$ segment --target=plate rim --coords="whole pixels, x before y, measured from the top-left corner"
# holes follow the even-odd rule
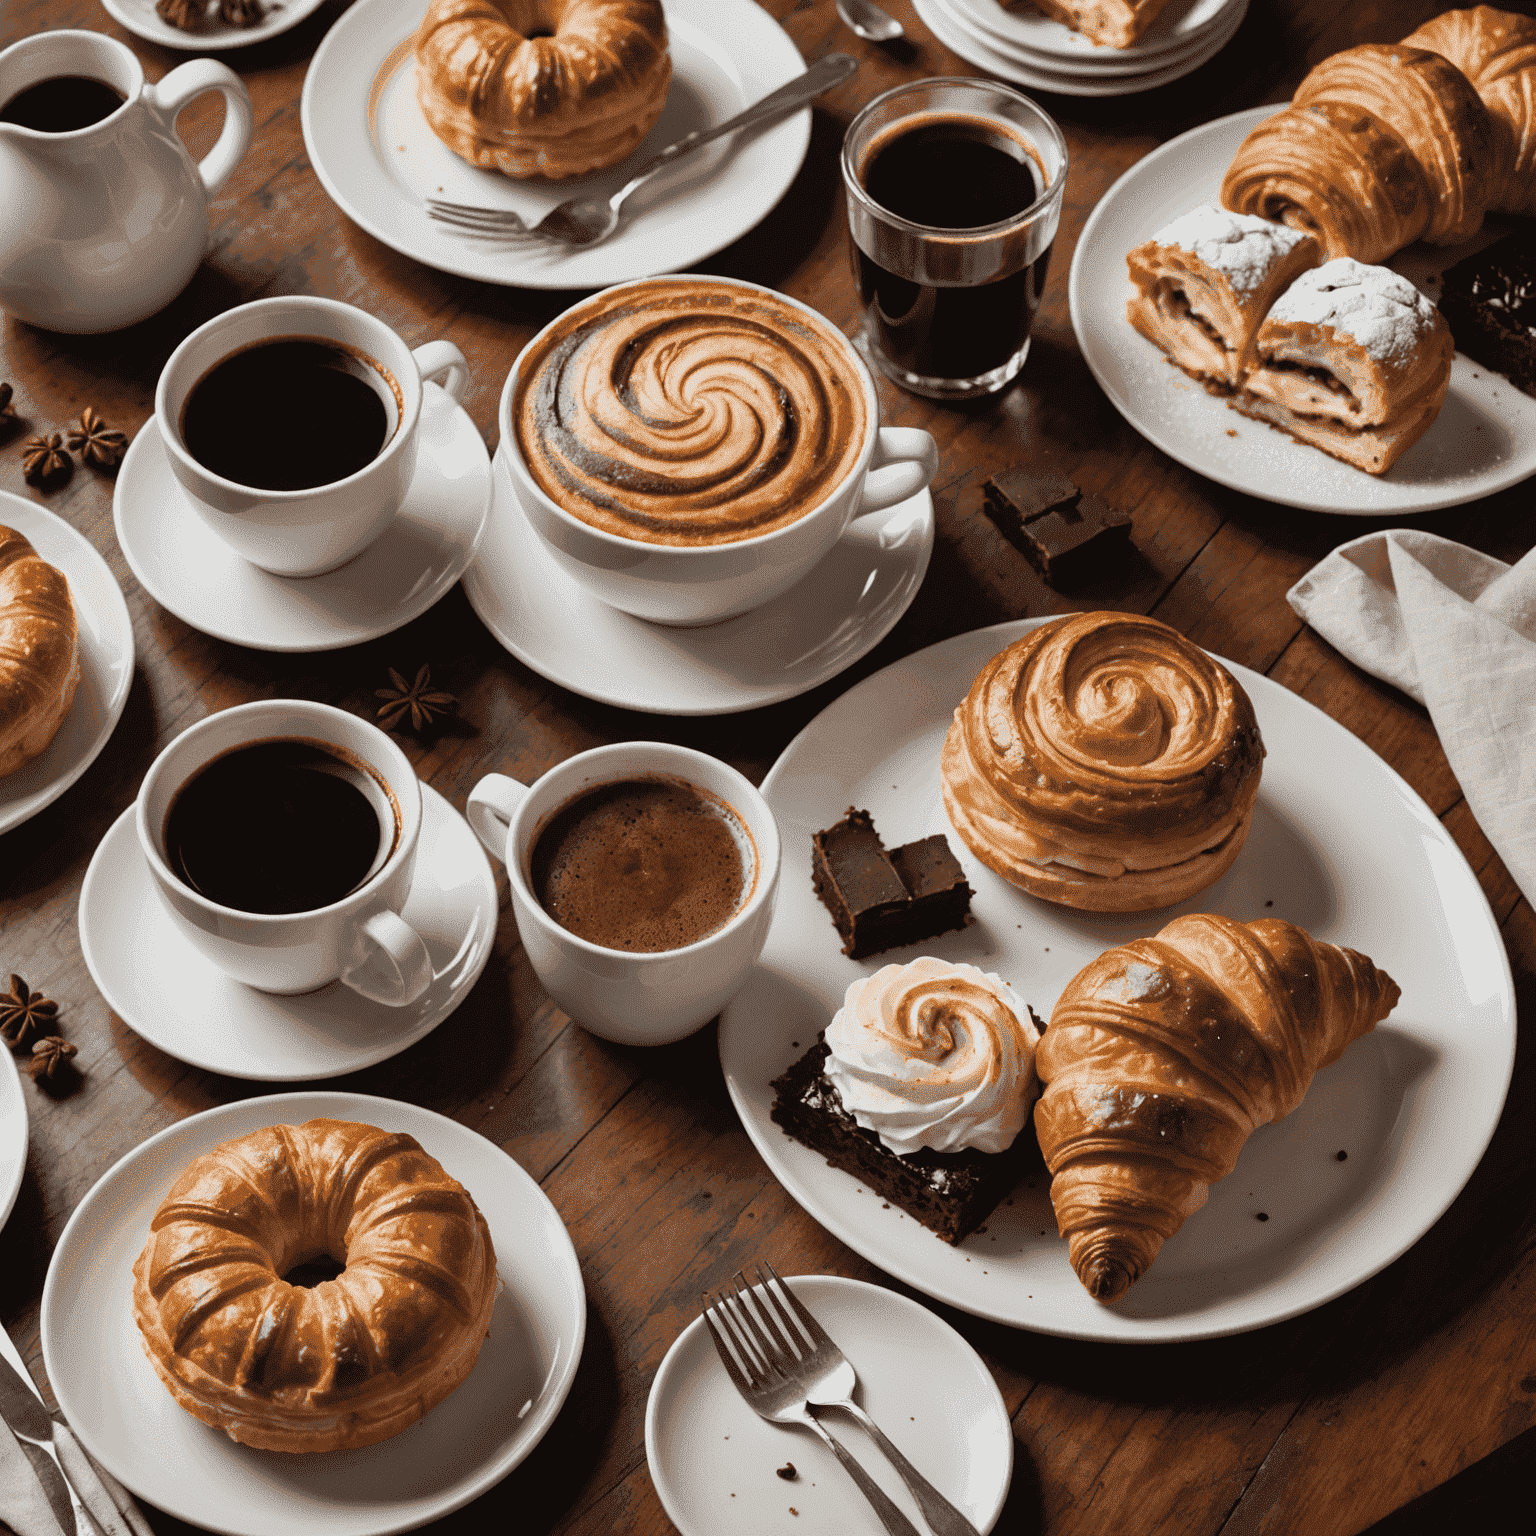
[[[1047,31],[1044,45],[1018,43],[1050,58],[1074,62],[1091,58],[1100,49],[1083,34],[1044,14],[1015,18],[999,3],[999,13],[1021,22],[1028,30],[1035,31],[1035,26],[1058,29],[1069,37],[1081,39],[1077,44],[1069,42],[1052,52],[1047,46],[1057,34]],[[1155,47],[1148,48],[1139,40],[1126,49],[1107,49],[1112,54],[1137,58],[1155,58],[1161,53],[1189,45],[1192,39],[1206,37],[1219,23],[1225,12],[1240,0],[1220,0],[1216,7],[1204,22],[1181,37],[1159,39]],[[975,16],[975,25],[985,32],[991,32],[990,20]],[[956,9],[976,5],[977,0],[953,0]],[[1015,40],[1012,33],[1000,28],[995,34]]]
[[[732,1104],[749,1138],[785,1191],[833,1236],[886,1273],[942,1303],[1009,1327],[1085,1342],[1140,1345],[1189,1342],[1250,1332],[1307,1313],[1358,1287],[1396,1261],[1430,1231],[1460,1195],[1481,1162],[1501,1120],[1513,1072],[1517,1037],[1515,988],[1507,949],[1487,896],[1465,856],[1439,818],[1406,780],[1352,731],[1306,699],[1262,673],[1209,652],[1247,688],[1255,685],[1313,713],[1386,772],[1408,804],[1418,808],[1426,825],[1433,824],[1441,847],[1454,853],[1488,927],[1501,968],[1498,991],[1503,1054],[1498,1066],[1498,1088],[1475,1152],[1454,1188],[1440,1191],[1403,1230],[1408,1233],[1347,1277],[1290,1304],[1230,1322],[1201,1327],[1181,1322],[1191,1314],[1136,1320],[1140,1331],[1123,1333],[1053,1326],[978,1307],[953,1295],[936,1295],[931,1281],[908,1264],[900,1251],[892,1253],[845,1230],[812,1191],[808,1200],[801,1194],[799,1177],[787,1177],[779,1148],[761,1128],[727,1056],[737,1002],[727,1003],[719,1025],[719,1058]],[[824,717],[863,688],[875,692],[885,677],[931,653],[952,647],[959,651],[987,636],[998,649],[1060,615],[1006,621],[956,635],[914,652],[860,682],[818,713],[783,750],[763,780],[761,791],[772,808],[779,780],[788,772],[789,760],[810,738]]]
[[[217,1121],[301,1101],[325,1101],[340,1110],[385,1111],[393,1116],[401,1111],[449,1126],[453,1134],[477,1138],[512,1166],[511,1180],[546,1206],[562,1241],[548,1256],[567,1270],[565,1293],[572,1300],[573,1344],[554,1374],[554,1385],[535,1417],[535,1429],[507,1458],[495,1458],[421,1515],[369,1525],[370,1536],[394,1536],[456,1511],[500,1482],[530,1455],[549,1431],[569,1395],[584,1349],[589,1310],[578,1256],[565,1221],[538,1181],[509,1153],[481,1133],[440,1112],[409,1101],[336,1090],[310,1089],[285,1094],[259,1095],[212,1107],[173,1123],[125,1152],[93,1183],[74,1209],[50,1257],[42,1295],[39,1329],[45,1368],[60,1409],[94,1459],[154,1508],[225,1536],[246,1536],[253,1527],[220,1523],[206,1516],[222,1506],[193,1514],[187,1505],[174,1509],[139,1491],[136,1469],[103,1452],[90,1421],[65,1401],[58,1385],[63,1378],[55,1369],[59,1323],[55,1313],[63,1281],[59,1280],[77,1230],[98,1201],[107,1197],[113,1180],[127,1175],[136,1164],[168,1142],[197,1133]],[[289,1536],[282,1526],[262,1526],[267,1536]]]
[[[29,1151],[30,1119],[22,1086],[20,1072],[9,1049],[0,1044],[0,1057],[4,1057],[4,1065],[0,1067],[0,1096],[12,1094],[18,1109],[11,1131],[7,1132],[5,1120],[0,1119],[0,1140],[16,1135],[13,1144],[19,1153],[16,1162],[15,1178],[8,1189],[0,1185],[0,1231],[2,1231],[14,1207],[24,1180]]]
[[[281,8],[296,14],[281,17],[270,26],[230,29],[215,33],[185,33],[166,24],[163,29],[152,26],[121,0],[99,0],[112,19],[139,38],[154,45],[196,54],[220,53],[248,47],[279,36],[297,26],[321,7],[326,0],[285,0]]]

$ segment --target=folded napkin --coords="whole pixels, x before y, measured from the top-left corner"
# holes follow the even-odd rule
[[[53,1513],[28,1457],[12,1433],[0,1422],[0,1518],[19,1536],[66,1536]]]
[[[1355,664],[1425,704],[1470,809],[1528,900],[1536,904],[1536,549],[1512,566],[1428,532],[1399,529],[1370,534],[1342,545],[1311,570],[1286,594],[1293,609]]]

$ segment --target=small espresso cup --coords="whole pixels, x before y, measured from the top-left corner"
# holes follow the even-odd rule
[[[338,979],[369,1001],[398,1007],[419,999],[433,980],[433,965],[423,940],[399,915],[410,891],[422,817],[421,786],[407,758],[386,734],[356,716],[324,704],[297,700],[265,700],[231,708],[203,719],[172,741],[151,765],[138,796],[135,817],[138,838],[162,902],[180,933],[206,958],[232,978],[261,991],[282,994],[308,993]],[[315,744],[356,773],[380,819],[380,859],[360,885],[339,900],[311,911],[274,914],[247,911],[218,903],[191,887],[173,868],[165,830],[177,795],[210,765],[238,749],[270,741]],[[232,802],[227,814],[238,818],[242,807]]]
[[[525,346],[507,380],[499,403],[500,453],[522,512],[558,567],[600,601],[645,620],[681,627],[708,625],[755,609],[796,585],[833,548],[855,518],[888,508],[924,490],[938,470],[938,448],[926,430],[880,426],[880,404],[869,371],[848,339],[810,306],[761,286],[717,276],[661,276],[620,284],[584,300],[552,321]],[[521,445],[518,417],[541,412],[532,432],[546,458],[555,440],[572,437],[569,460],[549,472],[570,482],[592,465],[615,464],[592,482],[596,502],[618,508],[614,525],[624,522],[640,494],[683,484],[710,517],[710,504],[730,504],[733,492],[798,499],[792,468],[800,462],[842,464],[841,473],[809,482],[818,488],[794,519],[748,537],[689,531],[690,542],[669,542],[595,525],[556,501],[535,474]],[[623,352],[624,384],[599,366],[578,383],[545,384],[600,326],[635,326],[635,340]],[[815,420],[816,407],[780,413],[781,402],[796,398],[773,374],[777,365],[804,379],[804,356],[821,359],[821,398],[836,401],[837,422]],[[591,442],[546,415],[535,396],[547,390],[551,398],[597,400]],[[765,341],[764,360],[740,362],[738,332],[711,333],[712,317],[724,313],[755,328]],[[601,336],[590,355],[607,357]],[[679,334],[698,319],[697,333]]]
[[[174,351],[161,373],[156,392],[156,419],[175,477],[203,522],[242,557],[262,569],[288,578],[318,575],[348,562],[375,541],[395,516],[407,492],[415,469],[424,380],[437,381],[454,400],[460,400],[470,378],[459,348],[441,339],[411,350],[384,322],[350,305],[321,297],[295,295],[259,300],[220,314],[193,332]],[[244,350],[268,342],[317,338],[355,356],[385,407],[389,427],[381,449],[364,467],[336,481],[301,490],[270,490],[240,484],[209,469],[189,451],[183,428],[188,399],[217,366]],[[280,439],[271,446],[275,457],[284,451]]]
[[[623,1044],[656,1045],[678,1041],[707,1023],[744,984],[765,944],[772,916],[780,859],[779,835],[770,809],[750,781],[721,761],[683,747],[653,742],[629,742],[586,751],[548,770],[531,788],[499,774],[488,775],[470,792],[466,816],[487,850],[506,864],[519,936],[538,977],[554,1002],[592,1033]],[[567,930],[544,910],[533,888],[531,862],[540,834],[560,811],[600,786],[647,779],[670,781],[701,790],[725,803],[752,843],[754,867],[742,903],[724,925],[696,942],[671,950],[632,952],[598,945]]]

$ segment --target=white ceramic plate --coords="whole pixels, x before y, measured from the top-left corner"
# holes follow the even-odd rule
[[[586,1304],[576,1255],[559,1215],[537,1184],[512,1158],[477,1133],[423,1107],[366,1095],[310,1092],[242,1100],[182,1120],[136,1148],[105,1173],[76,1208],[52,1256],[42,1300],[41,1333],[47,1372],[62,1411],[90,1453],[142,1499],[181,1519],[230,1536],[379,1536],[412,1529],[458,1508],[499,1481],[529,1454],[557,1415],[574,1378],[584,1339]],[[311,1455],[261,1451],[239,1445],[176,1406],[144,1355],[131,1308],[132,1266],[143,1247],[153,1213],[183,1168],[221,1142],[276,1123],[300,1123],[316,1116],[350,1119],[411,1135],[468,1189],[488,1222],[503,1286],[478,1363],[465,1383],[418,1424],[373,1447]]]
[[[55,801],[81,777],[103,749],[124,710],[132,680],[135,654],[131,621],[123,595],[105,561],[86,538],[59,517],[22,497],[0,490],[0,523],[23,534],[42,558],[66,574],[76,612],[81,675],[72,707],[46,751],[0,781],[0,834],[10,831]]]
[[[208,1070],[268,1082],[310,1081],[353,1071],[394,1056],[430,1033],[460,1005],[478,979],[491,954],[497,921],[497,892],[489,862],[463,817],[435,790],[423,784],[423,821],[413,885],[401,915],[423,937],[433,961],[434,981],[420,999],[401,1008],[370,1002],[339,982],[302,996],[278,996],[251,989],[224,974],[192,946],[171,923],[143,859],[130,805],[102,839],[87,870],[79,902],[80,945],[93,980],[112,1010],[138,1034],[172,1056]]]
[[[24,1177],[28,1145],[28,1116],[19,1073],[10,1051],[0,1042],[0,1112],[0,1229],[4,1225],[13,1207]]]
[[[644,275],[683,270],[724,247],[758,223],[778,202],[800,169],[810,140],[809,108],[759,132],[700,150],[681,169],[650,184],[626,204],[624,227],[606,242],[580,251],[513,246],[466,235],[428,218],[424,201],[429,195],[478,206],[512,208],[531,223],[569,196],[613,193],[648,159],[694,129],[725,120],[803,72],[805,65],[792,40],[753,0],[666,0],[673,75],[668,101],[658,122],[630,157],[605,171],[562,181],[517,181],[463,162],[435,137],[417,107],[412,39],[422,13],[421,0],[358,0],[333,27],[316,53],[303,87],[301,120],[310,160],[326,191],[348,216],[385,244],[437,269],[493,283],[543,289],[593,289]]]
[[[1247,0],[1171,0],[1137,42],[1124,50],[1098,45],[1080,32],[1026,5],[1006,7],[997,0],[949,0],[949,8],[965,26],[998,42],[1005,43],[1049,67],[1087,71],[1130,66],[1144,70],[1160,65],[1170,54],[1197,46],[1227,18],[1226,13]]]
[[[729,714],[794,697],[837,674],[872,649],[891,629],[914,599],[927,568],[934,539],[933,501],[926,490],[886,511],[859,520],[801,583],[770,603],[738,618],[702,628],[674,628],[649,623],[595,601],[551,559],[519,509],[502,456],[497,453],[491,521],[478,557],[464,577],[465,592],[485,624],[508,650],[540,675],[586,697],[639,711],[677,715]]]
[[[1252,831],[1235,865],[1215,885],[1173,908],[1125,916],[1079,913],[1025,896],[980,864],[946,823],[939,790],[939,751],[954,711],[985,661],[1039,621],[1022,621],[955,637],[875,674],[831,704],[790,744],[762,785],[783,837],[782,887],[761,965],[722,1018],[718,1040],[728,1088],[749,1134],[780,1182],[819,1221],[864,1257],[941,1301],[1004,1323],[1080,1339],[1144,1342],[1189,1340],[1250,1330],[1304,1312],[1359,1284],[1405,1251],[1440,1217],[1472,1173],[1498,1121],[1512,1068],[1516,1021],[1509,965],[1488,904],[1463,855],[1423,801],[1353,734],[1279,684],[1228,662],[1254,703],[1268,753]],[[1077,1281],[1052,1215],[1044,1169],[954,1249],[770,1123],[771,1081],[812,1044],[855,978],[926,952],[1000,973],[1044,1019],[1076,971],[1103,951],[1191,911],[1213,911],[1246,921],[1274,915],[1369,955],[1401,984],[1403,998],[1392,1016],[1316,1079],[1298,1111],[1251,1136],[1234,1171],[1164,1248],[1150,1270],[1115,1307],[1097,1305]],[[831,920],[812,892],[810,838],[853,805],[869,809],[888,847],[944,829],[974,888],[974,926],[858,963],[843,957]]]
[[[878,1536],[884,1527],[835,1457],[809,1430],[776,1426],[759,1418],[730,1383],[701,1317],[682,1331],[655,1374],[647,1406],[645,1438],[650,1475],[664,1508],[682,1536],[781,1536],[787,1529]],[[989,1371],[964,1337],[921,1305],[882,1287],[838,1276],[805,1275],[786,1281],[856,1368],[858,1403],[938,1490],[983,1532],[992,1531],[1009,1491],[1014,1442],[1005,1404]],[[824,1422],[920,1530],[927,1529],[911,1496],[870,1438],[847,1413],[827,1411]],[[780,1479],[774,1470],[789,1462],[798,1473],[793,1480]]]
[[[1192,47],[1152,61],[1154,68],[1130,73],[1076,70],[1069,65],[1061,69],[1022,63],[1017,54],[1004,54],[985,35],[969,30],[943,0],[913,0],[919,16],[939,40],[969,62],[1009,82],[1032,90],[1077,97],[1106,97],[1132,94],[1168,84],[1190,73],[1215,56],[1234,35],[1246,12],[1246,0],[1238,7],[1235,14]]]
[[[261,19],[251,27],[231,27],[220,18],[217,9],[211,9],[203,27],[197,32],[186,32],[163,21],[155,11],[155,0],[101,0],[104,9],[123,27],[148,42],[186,52],[223,52],[247,47],[288,31],[319,8],[324,0],[271,0]]]
[[[1218,201],[1222,177],[1249,130],[1279,109],[1264,105],[1209,123],[1176,138],[1141,160],[1110,188],[1086,222],[1068,278],[1072,322],[1085,360],[1112,403],[1135,429],[1176,461],[1228,487],[1280,504],[1346,515],[1380,517],[1416,514],[1476,500],[1536,474],[1536,401],[1490,370],[1457,354],[1443,411],[1427,433],[1382,477],[1367,474],[1228,408],[1172,364],[1125,320],[1125,306],[1133,291],[1126,269],[1126,254],[1168,222],[1204,201]],[[1437,271],[1456,258],[1416,245],[1389,263],[1415,278],[1428,260]]]
[[[120,468],[114,496],[114,518],[120,548],[143,587],[158,603],[196,629],[232,643],[274,652],[315,652],[357,644],[394,631],[426,611],[453,587],[474,557],[485,526],[491,491],[490,456],[470,416],[436,385],[424,385],[417,467],[400,511],[376,542],[338,570],[305,579],[277,576],[248,563],[210,529],[187,502],[173,474],[156,423],[146,422]]]

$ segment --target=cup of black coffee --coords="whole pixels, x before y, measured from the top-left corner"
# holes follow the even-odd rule
[[[382,533],[398,511],[414,473],[423,381],[432,379],[458,400],[468,383],[467,366],[458,348],[442,340],[411,350],[387,325],[355,307],[321,297],[289,296],[252,302],[214,318],[184,340],[162,370],[156,394],[156,418],[175,476],[204,523],[251,563],[281,576],[310,576],[334,569],[357,555]]]
[[[852,263],[862,309],[861,349],[870,362],[904,388],[929,397],[959,399],[994,393],[1014,378],[1024,364],[1059,218],[1068,165],[1066,142],[1055,123],[1026,97],[999,82],[962,78],[931,78],[898,87],[872,100],[849,126],[842,153]]]
[[[221,970],[252,987],[274,993],[307,993],[338,979],[369,1000],[398,1007],[416,1000],[432,982],[433,967],[423,939],[398,915],[409,893],[422,814],[419,781],[404,754],[384,732],[345,711],[306,701],[267,700],[209,716],[176,738],[157,758],[145,778],[135,810],[139,839],[162,900],[181,933]]]
[[[468,820],[488,850],[507,864],[519,936],[541,982],[556,1003],[590,1031],[625,1044],[663,1044],[683,1038],[711,1019],[745,982],[767,939],[779,866],[779,838],[772,814],[751,782],[722,762],[692,750],[663,743],[639,742],[594,749],[552,768],[530,788],[500,774],[487,775],[468,796]]]

